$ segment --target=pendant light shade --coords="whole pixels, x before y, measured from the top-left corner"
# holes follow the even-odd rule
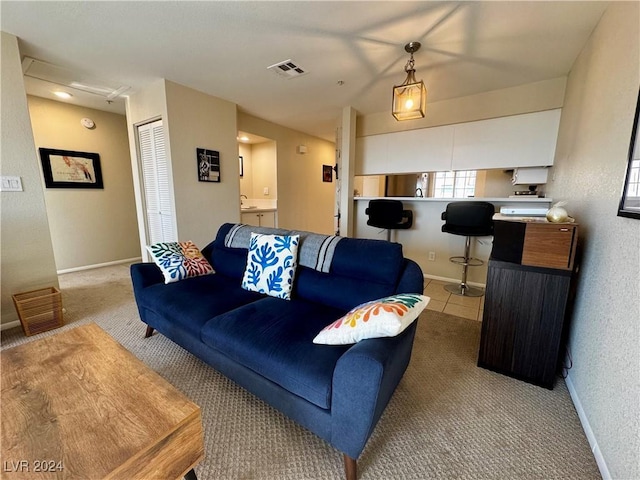
[[[405,50],[411,55],[410,59],[405,66],[406,78],[402,84],[393,88],[393,98],[392,113],[396,120],[400,121],[421,118],[425,117],[427,92],[423,81],[416,81],[415,76],[413,53],[417,51],[421,45],[419,42],[411,42],[405,46]]]

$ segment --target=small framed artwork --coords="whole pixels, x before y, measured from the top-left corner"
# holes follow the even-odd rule
[[[242,177],[243,177],[244,170],[243,165],[243,156],[239,156],[239,176]]]
[[[104,189],[99,154],[93,153],[44,148],[39,148],[45,183],[46,188],[83,188]]]
[[[323,182],[332,182],[333,178],[333,167],[330,165],[323,165],[322,168],[322,178]]]
[[[215,182],[219,183],[221,181],[220,170],[220,159],[219,152],[202,148],[197,148],[198,180],[202,182]]]

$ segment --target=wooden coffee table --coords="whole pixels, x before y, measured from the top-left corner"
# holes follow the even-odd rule
[[[1,478],[160,479],[195,478],[194,466],[204,458],[203,433],[199,407],[140,361],[96,325],[90,324],[46,338],[8,349],[1,354]]]

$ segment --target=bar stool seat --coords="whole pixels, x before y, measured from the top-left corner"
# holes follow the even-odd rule
[[[390,241],[391,229],[407,229],[411,228],[413,221],[413,212],[410,210],[405,210],[401,201],[397,200],[383,199],[378,199],[374,200],[370,200],[365,212],[368,216],[367,225],[382,228],[387,230],[387,240]]]
[[[493,216],[495,212],[495,206],[489,202],[471,201],[469,202],[451,202],[447,206],[441,217],[446,223],[441,227],[443,232],[466,237],[464,255],[449,257],[451,262],[461,265],[463,269],[462,278],[460,284],[450,284],[443,287],[450,293],[462,296],[477,297],[484,295],[484,289],[467,286],[467,268],[471,266],[480,266],[485,263],[481,260],[470,256],[471,237],[484,236],[493,236]]]

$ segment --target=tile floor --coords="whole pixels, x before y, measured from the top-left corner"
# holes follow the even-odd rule
[[[428,309],[474,320],[482,321],[482,315],[484,304],[484,296],[480,297],[464,297],[451,294],[444,289],[444,285],[451,283],[443,281],[430,279],[426,278],[425,283],[424,294],[432,298],[427,307]]]

